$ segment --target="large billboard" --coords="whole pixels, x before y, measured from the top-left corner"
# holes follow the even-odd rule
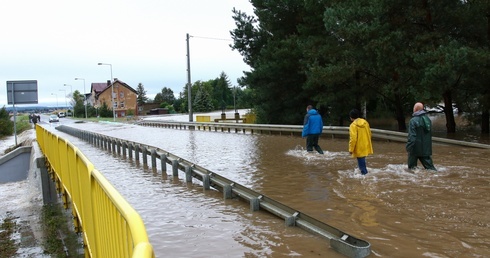
[[[26,80],[24,81],[7,81],[7,92],[8,104],[38,104],[38,93],[37,80]]]

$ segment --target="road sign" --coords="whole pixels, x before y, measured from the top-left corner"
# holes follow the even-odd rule
[[[24,81],[7,81],[7,92],[8,104],[38,104],[38,93],[37,80],[26,80]]]

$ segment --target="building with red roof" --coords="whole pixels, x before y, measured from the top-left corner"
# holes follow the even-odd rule
[[[109,109],[114,109],[116,117],[124,117],[130,115],[137,115],[137,94],[136,90],[124,82],[114,78],[114,82],[112,86],[110,80],[105,83],[91,83],[91,92],[87,100],[89,104],[97,109],[101,107],[105,103]],[[111,94],[112,96],[112,103],[111,100]]]

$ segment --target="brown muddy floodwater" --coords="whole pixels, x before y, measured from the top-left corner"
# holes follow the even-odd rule
[[[320,144],[326,155],[304,153],[304,139],[296,136],[260,135],[153,128],[118,124],[83,123],[70,126],[161,148],[268,196],[350,234],[367,241],[372,245],[372,257],[490,257],[490,187],[489,150],[434,144],[433,159],[437,169],[436,173],[423,170],[407,171],[404,144],[377,140],[373,142],[375,154],[367,158],[368,175],[362,177],[356,168],[356,161],[347,153],[347,139],[321,137]],[[74,143],[115,186],[142,216],[157,257],[343,257],[330,248],[326,240],[294,227],[285,227],[283,220],[261,211],[251,213],[248,203],[237,200],[223,200],[222,194],[214,190],[203,191],[199,181],[194,179],[192,183],[185,183],[185,177],[172,178],[170,167],[166,175],[143,168],[134,162],[100,150],[76,138],[57,132]]]

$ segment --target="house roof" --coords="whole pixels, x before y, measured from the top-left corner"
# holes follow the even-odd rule
[[[108,83],[92,83],[92,88],[95,92],[96,97],[106,90],[110,88],[111,84],[110,85],[110,81],[106,82]],[[114,78],[114,85],[117,84],[119,84],[127,88],[137,94],[137,91],[130,86],[124,82],[116,78]]]
[[[92,83],[91,86],[91,93],[93,90],[97,94],[103,91],[108,87],[110,86],[110,82],[109,81],[106,83]]]

